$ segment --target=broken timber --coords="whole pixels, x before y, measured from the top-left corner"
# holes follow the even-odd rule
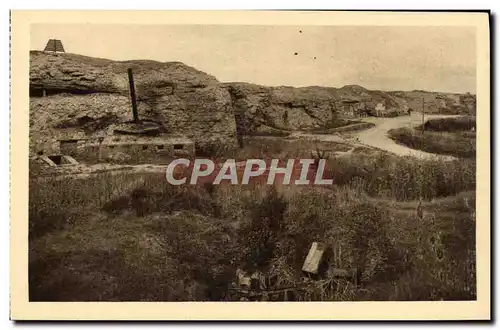
[[[313,242],[310,249],[308,254],[303,264],[302,271],[315,275],[318,274],[319,269],[320,265],[323,260],[323,257],[327,247],[326,245],[318,242]]]
[[[228,288],[229,291],[232,291],[237,293],[244,298],[253,299],[266,296],[268,297],[276,295],[284,294],[284,300],[287,301],[288,293],[291,293],[290,297],[295,293],[301,291],[308,291],[312,289],[321,289],[322,285],[327,285],[331,283],[331,279],[324,279],[326,280],[313,281],[309,281],[293,286],[286,287],[273,289],[265,289],[253,290],[249,288],[233,287]],[[334,277],[340,278],[344,278],[347,280],[352,279],[352,277],[357,278],[357,276],[352,274],[358,273],[356,268],[344,270],[345,269],[334,269],[333,271]],[[357,285],[357,280],[355,280],[353,284]]]
[[[358,268],[350,268],[346,269],[338,267],[329,267],[328,265],[333,260],[329,260],[330,252],[331,251],[328,245],[317,242],[313,242],[303,265],[302,270],[304,272],[309,276],[318,279],[318,276],[325,278],[325,274],[328,277],[344,278],[352,281],[356,286],[358,283],[359,276],[358,272]],[[340,260],[335,260],[332,262],[337,263],[336,266],[341,266],[340,264],[341,254],[340,245],[337,257]]]

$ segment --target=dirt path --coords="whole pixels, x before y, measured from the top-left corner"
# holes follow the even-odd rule
[[[387,133],[389,130],[404,127],[415,127],[422,124],[422,113],[412,113],[411,117],[409,116],[404,116],[392,118],[364,118],[363,121],[374,123],[376,126],[370,129],[354,133],[353,136],[359,140],[359,143],[385,150],[401,156],[412,156],[421,158],[434,157],[438,157],[447,160],[457,159],[452,156],[438,155],[414,149],[398,144],[390,138]],[[450,117],[458,117],[455,115],[425,115],[425,120]]]
[[[409,116],[403,116],[392,118],[369,117],[360,119],[363,121],[375,124],[373,128],[350,133],[348,138],[342,137],[346,135],[336,134],[295,134],[295,138],[305,138],[314,140],[331,142],[348,143],[354,146],[366,146],[384,150],[402,156],[411,156],[421,158],[438,158],[446,160],[452,160],[457,158],[451,156],[441,155],[429,153],[419,150],[414,149],[398,144],[390,138],[387,134],[389,130],[404,127],[416,127],[422,123],[422,113],[412,113],[411,117]],[[459,117],[456,115],[425,115],[425,121],[430,119],[452,117]]]

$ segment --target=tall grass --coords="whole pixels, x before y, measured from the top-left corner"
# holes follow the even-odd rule
[[[229,158],[239,161],[256,158],[261,159],[265,158],[280,159],[303,157],[307,158],[311,156],[311,151],[318,149],[329,151],[347,151],[352,148],[348,145],[343,143],[319,141],[292,139],[285,140],[281,138],[275,138],[267,136],[255,137],[247,137],[243,138],[243,147],[239,149],[229,149],[222,145],[212,145],[210,149],[203,149],[197,156],[209,157],[218,162],[223,162]]]
[[[475,134],[454,133],[430,131],[423,133],[420,131],[414,131],[408,128],[399,128],[388,131],[389,137],[398,143],[405,145],[411,148],[422,150],[427,152],[466,158],[475,158],[476,148],[476,141]]]
[[[289,298],[295,300],[406,300],[475,299],[475,241],[474,196],[463,197],[461,191],[475,190],[475,163],[464,160],[450,162],[407,159],[386,155],[374,156],[352,155],[351,158],[328,159],[327,170],[336,183],[329,189],[289,187],[282,192],[272,187],[228,186],[170,186],[161,174],[101,174],[84,180],[30,179],[29,213],[30,235],[30,296],[32,300],[184,300],[228,300],[227,289],[234,278],[236,268],[258,269],[272,278],[271,288],[298,287]],[[302,264],[310,246],[315,240],[341,249],[331,267],[358,267],[360,274],[359,285],[329,275],[316,286],[302,288]],[[416,218],[414,201],[421,197],[429,201],[445,195],[447,199],[424,203],[424,219]],[[268,297],[272,301],[282,298]]]
[[[337,190],[328,195],[316,193],[312,191],[304,191],[293,198],[290,202],[283,223],[284,233],[276,244],[277,249],[274,255],[272,273],[278,277],[280,286],[300,286],[301,275],[300,268],[305,258],[311,242],[316,241],[323,242],[333,247],[340,245],[342,252],[330,266],[339,267],[359,267],[361,286],[354,289],[351,283],[329,277],[332,282],[328,291],[325,287],[313,288],[308,291],[296,291],[296,299],[302,300],[440,300],[475,299],[475,275],[473,271],[475,260],[473,253],[475,242],[473,204],[465,205],[462,198],[453,199],[453,203],[433,204],[424,207],[427,212],[423,219],[419,219],[413,211],[392,209],[362,199],[354,198],[346,200]],[[441,212],[431,212],[437,207]]]
[[[433,159],[419,160],[409,157],[398,157],[383,153],[376,155],[355,154],[348,158],[332,158],[327,161],[325,177],[332,178],[335,185],[346,185],[364,192],[370,196],[375,197],[393,198],[400,201],[413,200],[421,198],[428,200],[435,198],[455,195],[461,191],[474,190],[476,182],[475,178],[476,172],[475,162],[471,160],[462,160],[448,161],[437,158]]]
[[[463,116],[459,117],[431,119],[425,122],[424,129],[428,131],[443,131],[450,132],[465,131],[469,131],[476,127],[476,117],[472,116]],[[422,130],[422,124],[415,129]]]

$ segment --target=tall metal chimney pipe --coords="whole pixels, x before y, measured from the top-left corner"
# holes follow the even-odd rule
[[[135,90],[134,82],[133,77],[132,69],[130,68],[127,69],[128,73],[130,92],[132,104],[133,118],[133,119],[135,123],[138,123],[139,119],[138,118],[137,104]]]

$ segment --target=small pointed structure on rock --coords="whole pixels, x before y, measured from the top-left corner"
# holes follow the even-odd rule
[[[55,52],[60,52],[64,53],[65,51],[61,40],[57,39],[50,39],[47,43],[44,50],[46,52],[52,52],[57,53]]]

